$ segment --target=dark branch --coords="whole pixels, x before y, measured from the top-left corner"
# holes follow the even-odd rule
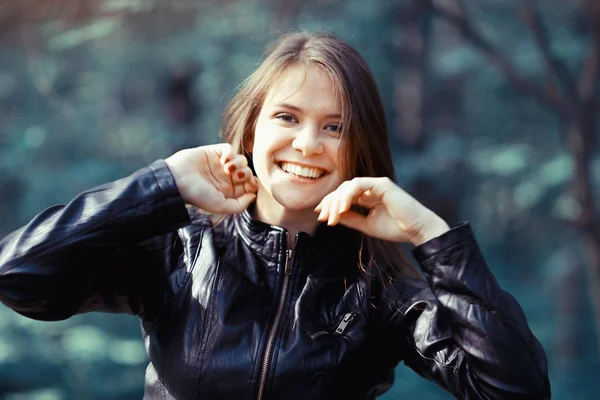
[[[509,81],[526,92],[536,97],[540,100],[557,110],[562,114],[567,116],[572,112],[569,103],[563,99],[557,91],[550,88],[546,88],[534,83],[527,78],[522,76],[505,56],[496,48],[473,26],[464,13],[459,14],[438,6],[431,0],[425,0],[431,11],[436,15],[453,25],[462,35],[466,39],[483,53],[488,59],[492,63],[501,70]]]
[[[582,70],[579,81],[579,92],[583,102],[589,101],[595,97],[597,97],[597,88],[600,75],[599,71],[600,57],[600,50],[596,49],[592,49],[589,53]]]
[[[600,91],[598,87],[600,84],[600,2],[596,1],[591,1],[591,9],[592,41],[591,39],[592,47],[584,64],[579,80],[579,94],[584,103],[600,100]]]
[[[555,79],[563,88],[566,92],[570,100],[574,102],[578,101],[579,97],[577,89],[577,83],[571,72],[563,61],[552,52],[548,31],[547,30],[536,7],[536,0],[525,0],[525,8],[523,12],[523,17],[525,22],[531,31],[539,47],[540,51]]]

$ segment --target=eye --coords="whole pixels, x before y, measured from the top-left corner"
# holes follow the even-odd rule
[[[285,113],[281,113],[276,115],[275,114],[275,118],[288,123],[294,123],[298,122],[296,118],[293,115]]]
[[[342,130],[340,124],[328,124],[324,129],[332,134],[333,134],[337,136],[341,135]]]

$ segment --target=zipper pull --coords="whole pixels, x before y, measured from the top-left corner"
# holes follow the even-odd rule
[[[290,275],[292,274],[293,264],[292,260],[294,255],[293,250],[289,249],[287,250],[286,251],[286,257],[284,271],[286,275]]]
[[[342,320],[337,327],[335,331],[335,333],[339,334],[343,334],[343,333],[347,327],[353,320],[355,316],[354,312],[350,312],[345,314]]]

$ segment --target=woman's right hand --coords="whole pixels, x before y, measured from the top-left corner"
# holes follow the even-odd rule
[[[234,214],[243,212],[255,199],[258,188],[258,181],[248,166],[246,156],[235,154],[230,144],[220,144],[203,146],[182,150],[168,157],[165,161],[174,177],[178,189],[185,203],[195,206],[205,212],[217,214]]]

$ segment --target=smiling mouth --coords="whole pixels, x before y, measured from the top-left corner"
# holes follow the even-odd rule
[[[285,173],[296,177],[303,178],[309,180],[315,180],[321,177],[326,174],[326,171],[322,169],[316,168],[301,167],[301,166],[292,163],[286,162],[280,162],[276,165]]]

